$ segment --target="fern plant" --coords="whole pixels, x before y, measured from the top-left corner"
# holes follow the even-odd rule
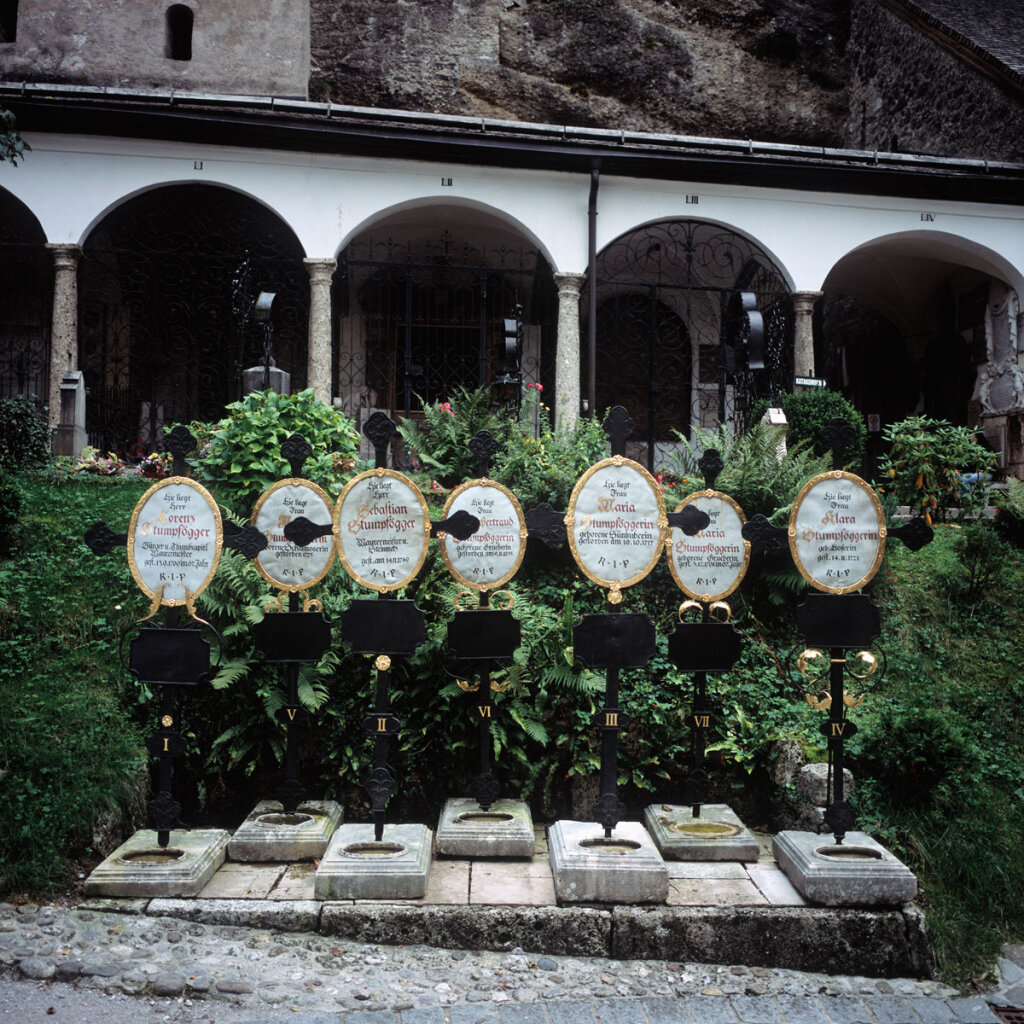
[[[813,476],[832,467],[827,455],[814,456],[806,444],[789,447],[783,455],[780,450],[782,435],[778,428],[757,422],[745,433],[738,435],[728,426],[722,425],[713,430],[694,428],[692,441],[675,432],[680,445],[669,457],[669,469],[678,477],[688,482],[673,484],[672,494],[679,499],[702,486],[698,460],[706,449],[717,449],[723,457],[724,466],[715,487],[731,496],[740,506],[748,519],[759,513],[770,519],[785,515],[803,484]]]
[[[422,426],[411,420],[400,422],[398,430],[419,469],[444,488],[449,488],[475,476],[475,458],[468,445],[469,440],[480,431],[486,429],[497,437],[505,435],[504,424],[492,409],[492,398],[488,389],[470,389],[460,386],[453,393],[450,401],[423,404],[424,422]]]

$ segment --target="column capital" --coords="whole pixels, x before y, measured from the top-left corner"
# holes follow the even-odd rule
[[[322,258],[304,258],[303,261],[310,278],[314,280],[328,278],[333,274],[337,266],[337,259],[329,257]]]
[[[815,302],[825,293],[819,291],[794,291],[790,296],[794,309],[795,313],[812,313]]]
[[[76,244],[54,243],[46,243],[46,248],[51,252],[55,267],[76,267],[82,253],[82,246]]]
[[[565,292],[574,293],[578,295],[583,285],[586,281],[586,274],[564,273],[554,273],[553,279],[560,293]]]

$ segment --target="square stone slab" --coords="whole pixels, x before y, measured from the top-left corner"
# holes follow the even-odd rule
[[[334,801],[307,801],[300,805],[295,812],[284,814],[281,802],[270,800],[259,802],[230,839],[227,849],[228,859],[244,862],[291,862],[321,858],[343,817],[343,808]]]
[[[473,798],[450,798],[446,802],[440,816],[436,834],[436,853],[462,857],[532,857],[535,849],[535,839],[531,813],[526,803],[520,800],[502,799],[495,802],[487,811],[483,811]]]
[[[917,879],[905,865],[867,834],[856,831],[847,834],[842,845],[837,847],[832,836],[796,831],[782,831],[774,837],[773,850],[779,865],[800,894],[810,901],[830,906],[900,906],[913,900],[917,890]]]
[[[418,899],[425,896],[432,851],[433,833],[422,824],[386,825],[381,843],[374,842],[374,825],[368,824],[344,824],[336,830],[316,872],[314,886],[315,898],[319,900],[350,899],[373,899],[377,900]]]
[[[644,822],[662,856],[666,859],[700,861],[757,861],[760,851],[758,841],[727,804],[705,804],[701,806],[699,818],[693,818],[691,806],[658,804],[646,806],[644,813]]]
[[[152,830],[139,830],[102,862],[84,882],[85,895],[121,897],[191,897],[198,895],[224,861],[229,834],[226,830],[174,830],[169,833],[169,845],[164,849],[158,845],[156,832]]]
[[[543,858],[534,858],[510,862],[475,862],[472,867],[469,903],[476,905],[553,906],[557,903],[553,884],[551,867],[546,853]]]
[[[560,902],[606,902],[619,904],[666,903],[669,891],[668,871],[649,834],[639,822],[620,822],[613,831],[611,839],[604,839],[604,829],[596,823],[562,820],[551,826],[548,834],[550,859],[556,896]]]

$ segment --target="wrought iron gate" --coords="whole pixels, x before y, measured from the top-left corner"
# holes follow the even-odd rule
[[[48,400],[49,380],[48,374],[53,281],[52,262],[44,244],[44,234],[32,214],[17,200],[0,190],[0,398],[20,395],[30,398],[41,412]]]
[[[672,221],[649,225],[617,239],[599,254],[597,266],[597,415],[613,403],[627,404],[636,424],[631,453],[653,468],[661,449],[672,443],[674,430],[688,436],[691,425],[730,422],[742,429],[747,411],[756,400],[790,388],[793,316],[782,274],[766,254],[743,237],[716,224],[694,221]],[[746,356],[739,326],[729,312],[739,292],[753,291],[765,322],[764,369],[757,369]]]
[[[175,186],[148,193],[124,204],[104,219],[86,242],[80,267],[79,328],[81,362],[87,390],[87,428],[91,445],[120,452],[138,445],[158,448],[164,426],[179,421],[216,419],[241,393],[241,370],[262,361],[262,332],[246,319],[258,291],[276,291],[274,353],[278,366],[292,374],[292,391],[305,387],[309,283],[297,238],[275,215],[247,197],[211,186]]]
[[[334,327],[333,394],[339,396],[344,410],[361,422],[376,408],[395,416],[416,417],[423,404],[448,399],[456,388],[488,387],[500,371],[504,347],[504,322],[517,303],[522,304],[526,338],[522,366],[524,381],[549,380],[554,355],[557,301],[550,269],[539,252],[501,247],[481,250],[444,232],[439,239],[419,242],[361,239],[349,245],[340,259],[333,292]]]

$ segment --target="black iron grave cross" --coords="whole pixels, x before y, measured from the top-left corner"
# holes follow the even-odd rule
[[[375,655],[376,679],[372,709],[362,722],[363,731],[374,738],[373,767],[364,784],[371,801],[376,843],[382,841],[386,806],[398,783],[387,759],[391,738],[399,732],[402,722],[391,710],[389,686],[392,657],[413,654],[426,637],[425,616],[412,600],[396,600],[396,591],[414,578],[422,566],[429,541],[444,532],[460,538],[472,536],[480,522],[469,513],[459,512],[441,522],[431,523],[425,500],[413,482],[402,474],[386,468],[389,443],[398,428],[383,412],[376,412],[365,424],[364,433],[374,446],[376,467],[351,479],[336,502],[331,523],[317,523],[301,515],[283,527],[284,537],[301,547],[333,532],[344,569],[357,583],[378,593],[378,599],[355,599],[341,615],[342,637],[354,653]]]
[[[264,618],[253,627],[254,644],[268,664],[284,665],[288,691],[287,702],[275,714],[286,730],[285,763],[285,780],[278,794],[284,813],[292,813],[306,799],[307,793],[298,778],[298,730],[308,719],[308,713],[300,704],[298,686],[300,664],[317,662],[331,646],[331,629],[323,614],[320,602],[308,599],[308,589],[323,579],[332,564],[335,552],[333,541],[299,548],[287,541],[282,528],[305,511],[330,516],[333,506],[330,497],[314,483],[302,478],[303,465],[312,454],[313,448],[303,436],[294,433],[282,445],[280,450],[289,463],[290,476],[280,480],[261,495],[253,510],[252,523],[268,541],[268,549],[254,561],[261,576],[278,590],[277,598],[266,605]],[[284,611],[282,596],[288,595],[288,612]],[[300,611],[300,593],[304,599]]]
[[[509,490],[487,478],[491,461],[501,447],[491,433],[483,429],[468,442],[476,460],[476,479],[467,481],[454,490],[445,505],[445,516],[457,507],[477,514],[481,528],[463,543],[441,538],[442,553],[451,575],[467,589],[455,597],[456,613],[448,625],[448,646],[456,662],[475,667],[478,680],[474,685],[460,679],[459,685],[472,701],[479,740],[479,772],[470,790],[482,810],[487,811],[498,799],[501,789],[491,769],[493,693],[506,690],[490,680],[494,662],[511,659],[521,643],[521,622],[512,615],[513,595],[502,588],[515,574],[521,563],[528,533],[519,503]],[[492,598],[502,607],[491,607]],[[477,607],[464,607],[467,601]],[[477,602],[472,591],[480,595]]]
[[[96,523],[85,533],[85,542],[98,557],[118,546],[127,546],[131,574],[152,603],[149,615],[139,622],[150,620],[164,606],[164,627],[143,627],[131,643],[127,669],[142,682],[160,688],[160,730],[146,740],[147,751],[159,758],[158,793],[148,804],[149,825],[157,832],[158,846],[165,848],[181,814],[181,805],[172,795],[173,761],[185,751],[186,741],[177,727],[176,693],[180,687],[196,687],[211,676],[210,643],[195,629],[180,626],[182,606],[199,625],[214,628],[196,615],[195,601],[213,578],[224,545],[253,558],[267,542],[252,526],[242,527],[223,519],[210,493],[187,476],[186,456],[195,448],[195,438],[179,423],[164,439],[173,457],[172,475],[150,487],[135,506],[128,534],[117,534],[105,523]]]
[[[730,623],[731,610],[725,600],[741,583],[749,561],[749,544],[737,535],[743,524],[742,514],[730,497],[715,491],[716,479],[724,467],[720,452],[707,448],[698,463],[704,478],[705,490],[688,497],[685,506],[702,507],[714,529],[697,533],[691,546],[685,538],[675,543],[669,540],[669,562],[673,577],[689,598],[679,608],[679,623],[667,642],[669,657],[679,670],[693,674],[694,692],[691,712],[685,720],[692,733],[691,767],[684,784],[683,801],[691,806],[693,819],[699,818],[701,805],[707,802],[709,778],[704,766],[707,735],[713,724],[713,715],[707,699],[707,674],[731,671],[740,653],[740,637]],[[685,617],[693,611],[700,615],[700,621],[686,621]]]
[[[820,726],[828,747],[829,772],[825,823],[839,846],[856,822],[856,815],[844,792],[844,742],[857,728],[846,716],[847,709],[859,705],[869,678],[880,679],[878,658],[868,649],[881,632],[879,610],[868,595],[859,592],[879,570],[887,538],[899,539],[912,550],[918,550],[933,539],[933,529],[918,517],[899,529],[888,530],[875,490],[860,478],[841,469],[845,450],[856,436],[847,421],[836,418],[823,429],[822,436],[833,452],[833,470],[816,476],[806,483],[794,502],[787,529],[774,527],[762,516],[755,516],[742,532],[755,546],[772,551],[788,547],[799,573],[814,590],[797,609],[797,630],[808,647],[797,657],[796,666],[805,679],[805,697],[813,707],[828,711],[828,719]],[[856,693],[847,693],[844,681],[846,674],[857,681]]]
[[[583,616],[574,629],[574,653],[586,667],[606,670],[605,704],[594,720],[602,735],[600,795],[591,812],[608,837],[627,810],[617,794],[617,734],[630,724],[628,715],[619,706],[619,671],[644,666],[657,650],[654,624],[644,615],[621,613],[622,590],[644,579],[662,557],[667,528],[675,525],[690,535],[709,525],[709,516],[692,507],[667,516],[657,481],[642,466],[624,457],[626,442],[635,427],[626,409],[617,406],[610,410],[602,426],[610,440],[611,456],[589,468],[576,483],[563,521],[561,539],[568,539],[576,563],[589,580],[608,588],[609,613]],[[545,543],[559,539],[550,507],[539,506],[528,519],[532,533],[535,521]]]

